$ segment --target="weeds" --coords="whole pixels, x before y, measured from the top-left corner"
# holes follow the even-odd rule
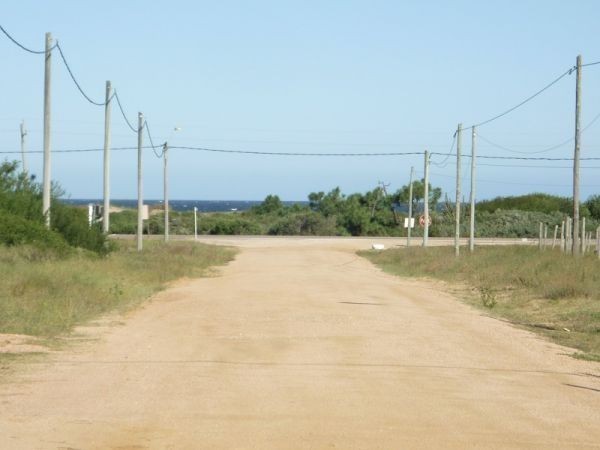
[[[232,259],[234,252],[229,248],[182,242],[174,242],[167,245],[157,242],[148,242],[143,252],[139,253],[133,249],[131,243],[122,242],[119,249],[109,255],[101,256],[85,251],[74,252],[64,257],[51,256],[47,258],[41,257],[39,248],[35,250],[35,259],[31,258],[32,251],[26,247],[0,247],[0,270],[2,274],[2,283],[0,287],[0,333],[25,334],[39,336],[52,336],[68,331],[74,326],[110,310],[131,307],[164,287],[167,282],[185,276],[191,277],[205,275],[211,266],[223,264]]]
[[[600,360],[600,263],[596,256],[574,258],[559,251],[538,252],[536,248],[523,246],[478,247],[473,254],[465,253],[458,259],[454,257],[453,248],[417,248],[388,250],[383,252],[363,252],[359,253],[389,272],[398,275],[420,277],[425,276],[470,286],[469,293],[465,292],[464,300],[478,307],[484,307],[496,316],[505,318],[549,337],[559,343],[582,350],[578,357],[593,360]],[[478,294],[473,296],[472,289]]]
[[[492,289],[487,286],[481,286],[478,288],[480,293],[481,301],[483,306],[490,309],[494,307],[497,303],[496,294]]]

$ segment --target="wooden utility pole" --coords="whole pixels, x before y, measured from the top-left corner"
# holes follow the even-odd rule
[[[166,141],[163,146],[163,153],[164,171],[163,175],[164,187],[164,237],[165,242],[169,242],[169,207],[168,184],[168,144]]]
[[[51,68],[52,38],[51,33],[47,32],[45,36],[45,64],[44,87],[44,118],[43,141],[43,167],[42,212],[45,218],[46,227],[50,228],[51,185],[51,154],[50,145],[51,107]]]
[[[26,155],[26,141],[25,137],[27,136],[27,132],[25,126],[25,121],[23,120],[20,125],[21,148],[22,158],[22,171],[23,173],[27,173],[28,171]]]
[[[474,125],[472,128],[472,141],[471,164],[471,181],[470,204],[470,227],[469,244],[469,248],[470,252],[473,252],[475,247],[475,190],[476,160],[476,128]]]
[[[104,162],[103,181],[103,233],[109,233],[110,207],[110,155],[111,133],[111,105],[112,87],[110,81],[106,81],[105,112],[104,148]]]
[[[581,231],[580,238],[581,242],[580,247],[581,254],[585,254],[586,250],[586,220],[584,216],[581,221]]]
[[[580,137],[581,131],[580,127],[581,105],[581,80],[582,58],[579,54],[576,61],[576,101],[575,124],[575,143],[573,167],[573,239],[572,250],[574,255],[578,255],[580,250],[579,241],[579,196],[580,198],[579,187],[580,157]]]
[[[424,219],[423,242],[423,247],[427,247],[428,243],[429,225],[429,152],[425,149],[424,156]]]
[[[567,253],[572,253],[573,249],[572,228],[572,218],[568,217],[567,216],[566,229],[566,247]]]
[[[455,238],[454,242],[455,252],[455,256],[458,257],[460,253],[460,247],[459,243],[460,235],[460,224],[461,180],[461,164],[462,124],[458,124],[457,132],[457,147],[456,170],[456,190],[455,223]]]
[[[137,250],[142,252],[143,244],[143,203],[142,180],[142,153],[144,117],[140,111],[138,114],[138,155],[137,188],[138,192],[137,231]]]
[[[413,210],[412,206],[413,196],[413,185],[414,167],[411,167],[410,175],[409,188],[409,194],[408,217],[407,240],[407,247],[410,247],[411,235],[411,230]]]

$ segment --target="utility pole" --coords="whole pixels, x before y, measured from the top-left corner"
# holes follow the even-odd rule
[[[25,126],[25,121],[23,120],[20,125],[21,148],[22,158],[22,172],[27,174],[28,170],[26,156],[26,142],[25,137],[27,136],[27,132]]]
[[[51,65],[52,43],[52,35],[48,32],[45,36],[45,64],[44,87],[44,119],[43,142],[43,186],[42,199],[43,203],[42,212],[45,218],[46,227],[50,228],[51,179],[50,129],[51,123]]]
[[[413,185],[414,167],[411,167],[409,186],[409,206],[408,217],[407,240],[407,247],[410,247],[411,235],[412,217],[413,211],[412,207],[413,195]]]
[[[458,124],[457,132],[457,146],[456,169],[456,195],[455,218],[455,240],[454,244],[455,250],[455,256],[458,257],[460,252],[460,247],[459,243],[460,235],[460,209],[461,181],[461,160],[462,128],[462,124]]]
[[[470,252],[474,252],[475,242],[475,186],[476,164],[476,128],[474,125],[472,128],[472,142],[471,165],[471,181],[470,204],[470,229],[469,246]]]
[[[138,114],[138,170],[137,176],[138,180],[137,187],[138,192],[137,231],[137,250],[142,252],[143,244],[143,204],[142,181],[142,154],[143,132],[143,115],[140,111]]]
[[[424,155],[424,219],[423,242],[423,247],[427,247],[428,243],[429,225],[429,153],[426,149]]]
[[[573,237],[572,250],[574,255],[579,255],[579,199],[580,195],[579,190],[580,153],[580,136],[581,132],[580,127],[581,105],[581,80],[582,58],[579,54],[576,61],[576,102],[575,125],[575,143],[573,169]]]
[[[166,141],[163,145],[163,153],[164,171],[163,175],[164,187],[164,238],[165,242],[169,242],[169,208],[168,185],[168,144]]]
[[[103,233],[109,233],[110,207],[110,157],[111,131],[110,127],[111,123],[111,107],[110,105],[112,93],[111,81],[106,81],[105,113],[104,147],[104,151],[103,194]]]

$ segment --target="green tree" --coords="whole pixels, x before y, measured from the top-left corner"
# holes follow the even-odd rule
[[[592,217],[597,220],[600,220],[600,195],[593,195],[588,198],[588,199],[584,204],[589,211],[591,216]]]
[[[419,204],[423,202],[424,199],[425,187],[424,179],[413,181],[413,213],[423,209],[419,208]],[[433,188],[430,182],[428,187],[429,191],[429,207],[430,211],[434,211],[436,208],[442,193],[442,189],[438,187]],[[409,193],[410,185],[403,185],[393,196],[394,203],[404,204],[408,204],[409,200]]]
[[[281,212],[284,208],[284,206],[280,199],[277,195],[268,195],[261,204],[252,208],[252,211],[258,214],[268,214]]]

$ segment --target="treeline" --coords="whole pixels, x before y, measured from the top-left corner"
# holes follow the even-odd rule
[[[493,199],[479,202],[476,209],[492,213],[498,210],[514,210],[544,212],[548,214],[558,212],[567,215],[572,215],[573,211],[573,198],[555,196],[542,193],[533,193],[520,196],[497,197]],[[580,215],[583,217],[590,217],[596,220],[600,220],[600,195],[593,195],[580,205]]]
[[[200,213],[197,233],[219,235],[282,235],[327,236],[407,236],[404,224],[408,208],[408,184],[394,193],[388,193],[383,185],[365,193],[343,194],[338,187],[328,192],[311,192],[308,197],[308,205],[285,206],[277,195],[268,195],[261,204],[243,212],[213,213]],[[572,212],[572,203],[569,199],[545,194],[532,194],[518,197],[502,197],[478,203],[476,211],[476,236],[481,237],[537,237],[540,221],[551,227],[560,225],[565,216]],[[454,235],[455,219],[455,205],[447,200],[441,200],[442,192],[440,188],[429,186],[430,214],[432,219],[430,237],[449,237]],[[136,211],[129,210],[111,215],[111,233],[136,233]],[[170,233],[175,234],[194,234],[193,212],[171,212]],[[600,198],[594,195],[581,207],[582,217],[587,217],[587,230],[592,231],[599,224]],[[422,180],[413,184],[413,211],[417,221],[423,210],[424,185]],[[145,233],[162,234],[164,230],[164,214],[160,211],[154,213],[146,224]],[[468,235],[469,205],[463,205],[461,211],[462,235]],[[422,229],[417,225],[413,232],[413,236],[422,236]]]
[[[89,227],[86,211],[66,205],[57,200],[63,193],[58,185],[52,185],[51,228],[47,229],[42,211],[42,187],[33,176],[20,172],[18,163],[6,161],[0,164],[0,244],[11,246],[20,245],[28,245],[41,249],[67,253],[76,248],[82,248],[98,253],[107,253],[111,248],[105,236],[98,226]]]

